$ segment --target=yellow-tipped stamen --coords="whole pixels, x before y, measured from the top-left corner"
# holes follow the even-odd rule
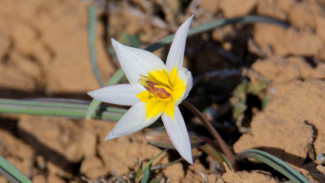
[[[144,88],[156,97],[158,97],[160,99],[167,99],[171,97],[171,93],[170,95],[171,90],[167,87],[163,86],[158,83],[156,83],[148,79],[148,77],[142,76],[138,81]]]
[[[146,103],[146,118],[154,117],[155,116],[162,112],[169,116],[173,118],[174,105],[175,101],[181,97],[185,90],[185,84],[183,80],[177,77],[176,66],[169,74],[164,70],[157,70],[149,72],[147,76],[141,75],[140,74],[141,78],[137,81],[147,90],[136,94],[140,101]]]

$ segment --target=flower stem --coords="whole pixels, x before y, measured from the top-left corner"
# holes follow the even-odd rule
[[[216,130],[211,124],[203,115],[201,112],[190,103],[188,101],[184,100],[182,103],[183,105],[200,119],[205,127],[206,127],[213,137],[216,140],[224,154],[231,163],[232,159],[233,161],[234,155],[227,145]]]

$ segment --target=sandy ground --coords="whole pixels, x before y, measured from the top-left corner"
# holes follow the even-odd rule
[[[101,77],[106,82],[116,70],[114,62],[106,53],[104,34],[117,39],[121,32],[136,35],[145,46],[167,35],[174,33],[179,25],[190,15],[194,14],[193,26],[224,17],[229,18],[251,14],[269,16],[280,20],[290,25],[288,29],[264,23],[228,26],[193,37],[188,40],[185,63],[196,77],[207,72],[228,68],[246,68],[245,77],[253,86],[261,82],[267,83],[267,87],[252,93],[259,102],[266,96],[270,98],[264,110],[256,106],[254,101],[247,97],[246,105],[249,109],[236,120],[235,130],[226,129],[220,132],[227,142],[232,142],[235,154],[247,148],[259,148],[284,160],[307,177],[312,182],[325,182],[325,169],[323,162],[313,158],[325,153],[325,25],[325,3],[320,0],[260,0],[208,0],[204,1],[194,0],[188,2],[180,12],[177,3],[173,1],[158,1],[127,0],[125,1],[109,1],[107,12],[99,0],[96,26],[97,34],[96,50]],[[99,87],[92,73],[87,46],[87,8],[89,3],[83,1],[1,0],[0,12],[0,97],[17,99],[35,97],[62,97],[91,100],[85,93]],[[145,135],[150,129],[128,136],[104,142],[104,136],[113,128],[114,123],[92,120],[75,120],[53,117],[0,115],[0,154],[13,164],[36,183],[53,183],[97,181],[100,176],[110,182],[116,181],[112,171],[126,179],[135,171],[135,164],[139,158],[146,163],[162,150],[147,143]],[[247,169],[237,172],[228,171],[224,173],[216,172],[213,167],[215,163],[212,159],[197,149],[193,149],[193,154],[199,155],[192,167],[182,162],[154,172],[154,176],[163,178],[172,182],[204,182],[200,172],[204,174],[209,182],[227,183],[246,182],[280,182],[284,178],[262,170]],[[195,105],[202,109],[211,108],[222,111],[223,104],[227,103],[234,107],[234,97],[229,89],[239,84],[225,84],[223,79],[219,84],[207,83],[194,87],[189,99]],[[178,154],[171,151],[153,163],[154,165],[167,163],[178,158]],[[209,119],[218,127],[220,122],[230,120],[229,116],[220,114]],[[189,114],[185,119],[189,125],[198,121]],[[0,182],[6,182],[5,177],[0,177]],[[221,93],[224,99],[220,101],[218,97]],[[206,93],[205,98],[200,95],[202,91]]]

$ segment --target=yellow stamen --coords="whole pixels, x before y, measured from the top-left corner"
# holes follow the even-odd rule
[[[170,89],[161,85],[160,84],[150,80],[146,76],[142,76],[138,81],[145,89],[155,96],[161,99],[166,99],[171,97],[170,90]]]
[[[146,103],[146,118],[151,118],[157,116],[163,112],[167,115],[173,118],[173,114],[175,106],[175,102],[182,96],[186,88],[185,83],[182,79],[177,76],[177,69],[178,68],[174,67],[169,74],[163,69],[160,70],[150,71],[147,76],[141,75],[141,78],[137,81],[147,90],[136,94],[140,101]]]

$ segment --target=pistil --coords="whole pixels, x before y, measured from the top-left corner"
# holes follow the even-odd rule
[[[162,85],[162,84],[157,83],[151,80],[148,77],[142,76],[138,81],[146,90],[156,97],[160,99],[169,99],[171,96],[171,89],[167,87]]]

